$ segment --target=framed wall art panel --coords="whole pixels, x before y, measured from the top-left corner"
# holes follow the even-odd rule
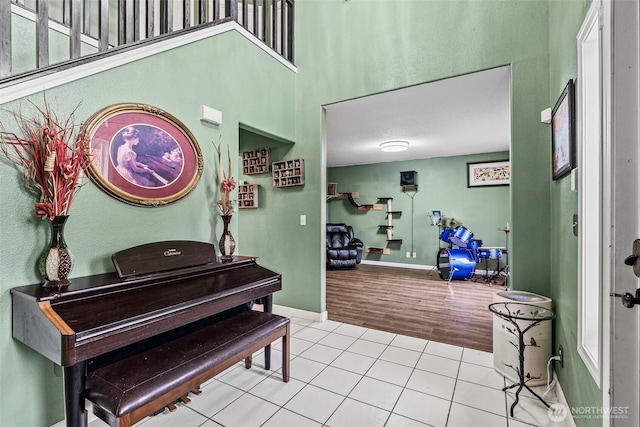
[[[184,197],[195,187],[202,173],[203,163],[202,155],[197,141],[185,125],[169,113],[154,107],[142,104],[115,104],[100,110],[87,120],[84,127],[90,142],[93,159],[89,169],[90,177],[99,187],[112,196],[127,203],[143,206],[160,206],[172,203]]]
[[[568,174],[571,170],[575,168],[575,111],[574,84],[572,79],[570,79],[564,89],[552,111],[552,160],[553,180],[556,180]]]
[[[468,188],[473,187],[498,186],[503,185],[510,185],[510,177],[511,173],[509,160],[505,160],[503,161],[483,162],[471,163],[467,163],[467,176],[468,180],[467,185]]]

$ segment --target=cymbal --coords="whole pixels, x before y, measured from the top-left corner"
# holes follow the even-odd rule
[[[462,224],[462,222],[457,220],[456,219],[451,217],[443,216],[443,220],[448,223],[453,224]]]
[[[497,228],[497,230],[506,232],[510,232],[510,227],[508,226],[503,227]]]

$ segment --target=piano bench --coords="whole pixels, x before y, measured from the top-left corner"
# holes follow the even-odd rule
[[[246,368],[251,368],[252,354],[282,337],[282,375],[284,383],[289,381],[289,319],[269,313],[248,310],[167,342],[101,367],[87,374],[86,387],[86,398],[93,403],[94,413],[112,427],[128,427],[170,405],[216,375],[244,359]]]

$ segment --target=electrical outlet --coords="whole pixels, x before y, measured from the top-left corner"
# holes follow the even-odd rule
[[[410,252],[406,252],[406,257],[409,258],[411,257],[411,253]]]
[[[416,252],[413,252],[412,254],[412,258],[417,258],[417,256]]]
[[[558,350],[558,357],[561,359],[559,360],[561,368],[563,368],[564,363],[563,362],[563,346],[561,345],[559,345]]]

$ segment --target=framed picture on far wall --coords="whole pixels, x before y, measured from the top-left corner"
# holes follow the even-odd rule
[[[504,160],[502,161],[467,163],[467,168],[468,188],[473,187],[498,186],[510,184],[510,160]]]
[[[553,109],[551,122],[552,128],[552,160],[553,180],[556,180],[568,174],[575,166],[575,126],[574,81],[570,79],[564,89]]]

